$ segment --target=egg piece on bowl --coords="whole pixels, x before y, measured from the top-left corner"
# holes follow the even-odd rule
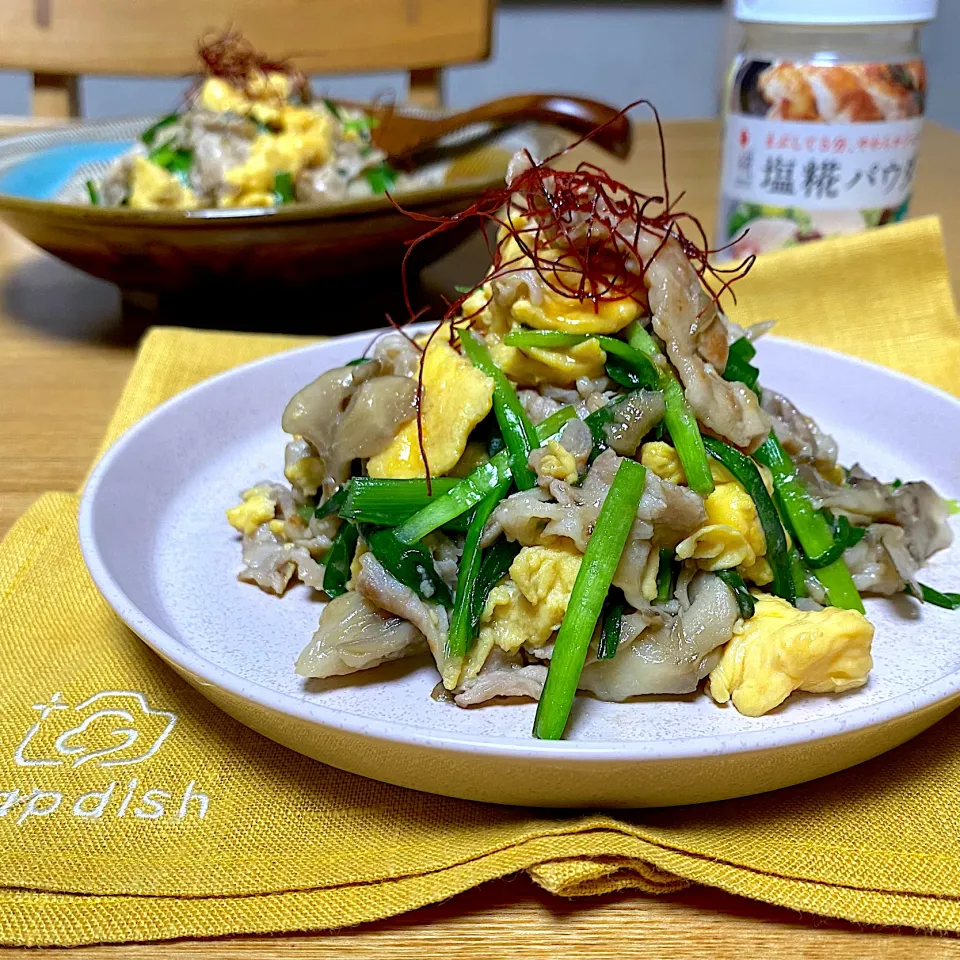
[[[208,79],[201,88],[199,99],[202,106],[211,111],[250,117],[265,128],[251,142],[246,160],[223,172],[227,189],[217,201],[221,207],[271,206],[275,203],[274,186],[277,173],[288,173],[294,180],[304,168],[325,164],[333,156],[336,123],[328,111],[289,104],[292,87],[289,77],[281,73],[255,74],[244,91],[217,77]]]
[[[531,348],[522,349],[505,344],[492,336],[487,340],[492,358],[510,379],[521,386],[534,387],[545,385],[572,386],[581,378],[595,379],[605,374],[606,353],[596,340],[589,340],[570,347],[553,349]]]
[[[242,501],[234,507],[226,510],[227,522],[239,532],[248,536],[253,535],[261,524],[270,522],[275,516],[277,504],[276,500],[268,495],[263,487],[257,486],[242,492]]]
[[[458,353],[438,334],[426,349],[423,361],[422,425],[424,446],[432,475],[441,476],[452,470],[464,455],[471,432],[492,409],[493,381]],[[367,466],[370,477],[403,479],[424,477],[426,473],[419,442],[417,419],[413,419],[404,425],[384,451],[369,459]]]
[[[674,447],[664,441],[649,441],[641,446],[641,462],[659,477],[679,485],[687,485],[687,479],[681,461]],[[708,461],[712,477],[716,484],[736,482],[734,476],[717,460],[709,457]],[[755,463],[768,494],[773,495],[773,481],[771,471],[764,464]]]
[[[571,291],[571,297],[562,296],[546,289],[539,303],[523,298],[516,300],[510,310],[512,317],[522,324],[535,329],[587,334],[615,334],[631,323],[640,314],[640,306],[635,300],[628,298],[600,302],[595,305],[590,299],[577,300]]]
[[[661,441],[648,441],[641,446],[641,464],[661,479],[676,485],[686,485],[686,476],[676,450],[668,443]]]
[[[714,491],[705,498],[704,505],[709,522],[716,524],[725,524],[737,530],[744,538],[750,547],[755,558],[764,556],[766,552],[766,538],[753,500],[743,487],[736,481],[716,483]]]
[[[500,302],[491,283],[485,283],[465,299],[462,308],[463,316],[472,320],[478,330],[485,333],[489,350],[494,361],[512,381],[523,387],[537,387],[545,385],[573,386],[580,377],[595,379],[605,374],[606,353],[597,341],[591,340],[565,348],[519,348],[503,343],[503,337],[517,326],[516,318],[511,315],[511,309]],[[527,284],[521,284],[521,289],[526,292]]]
[[[575,457],[555,438],[549,438],[544,446],[546,452],[541,458],[537,468],[538,474],[542,477],[547,477],[563,481],[569,484],[576,484],[578,480],[578,468]]]
[[[743,578],[759,586],[767,585],[773,581],[773,572],[767,557],[758,557],[754,563],[750,565],[741,565],[740,572]]]
[[[538,251],[539,263],[547,265],[546,283],[541,279],[533,280],[541,271],[516,237],[523,234],[528,222],[526,217],[513,215],[511,223],[518,235],[502,226],[498,234],[498,265],[490,269],[494,275],[500,270],[505,271],[503,278],[492,278],[463,302],[463,316],[475,315],[481,330],[502,334],[517,323],[534,329],[587,334],[616,334],[637,318],[645,307],[640,301],[646,298],[641,288],[639,299],[631,296],[595,302],[589,298],[594,288],[588,280],[584,297],[578,296],[582,270],[575,260],[559,251],[547,248]]]
[[[515,321],[535,329],[588,334],[616,334],[640,315],[641,305],[636,299],[630,297],[594,302],[589,297],[594,288],[591,278],[583,276],[582,269],[576,260],[560,251],[547,248],[538,252],[540,264],[547,265],[546,283],[540,281],[537,291],[517,289],[522,294],[516,298],[510,308],[510,313]],[[540,272],[532,260],[511,235],[502,248],[501,263],[515,263],[514,269]],[[585,283],[585,297],[578,296],[581,280]],[[520,218],[521,226],[526,218]]]
[[[522,547],[511,565],[508,576],[490,592],[481,619],[479,635],[464,667],[461,683],[476,676],[493,647],[498,646],[508,653],[513,653],[525,644],[532,648],[545,645],[559,627],[566,612],[583,556],[573,545],[562,543]]]
[[[244,90],[220,77],[209,77],[202,85],[199,96],[200,106],[213,112],[249,116],[263,124],[276,125],[280,120],[282,112],[286,107],[292,92],[291,78],[286,74],[279,72],[253,73]]]
[[[737,565],[744,578],[758,585],[769,584],[773,578],[772,570],[766,557],[767,547],[766,537],[753,499],[742,485],[717,461],[711,459],[711,469],[715,483],[715,490],[705,498],[704,505],[709,523],[729,527],[736,531],[748,548]],[[772,479],[762,473],[768,468],[761,470],[765,485],[772,484]],[[706,569],[724,569],[720,566],[709,567],[702,565]]]
[[[703,570],[712,571],[729,569],[743,565],[749,567],[755,563],[757,557],[741,531],[727,524],[705,524],[678,544],[676,548],[676,557],[681,560],[693,560]]]
[[[816,611],[801,611],[778,597],[764,596],[756,599],[755,615],[742,623],[724,649],[720,662],[709,675],[708,692],[719,703],[731,701],[742,715],[758,717],[777,707],[795,690],[819,693],[839,693],[864,685],[872,666],[871,648],[874,627],[860,612],[831,607]]]
[[[251,143],[249,155],[244,162],[225,171],[223,180],[231,189],[221,199],[220,206],[268,206],[274,203],[274,186],[277,173],[288,173],[294,180],[304,168],[323,165],[331,158],[334,149],[332,120],[322,113],[292,106],[279,107],[279,132],[262,132]]]
[[[149,210],[174,209],[196,209],[199,205],[195,193],[176,176],[159,165],[139,155],[133,160],[131,173],[129,205],[132,209]]]
[[[766,538],[753,500],[742,485],[719,463],[711,458],[709,462],[716,489],[703,500],[708,522],[679,544],[676,551],[679,558],[696,560],[700,568],[711,571],[740,566],[743,574],[759,584],[769,582],[773,575],[764,559],[766,552]],[[641,446],[641,463],[659,478],[675,484],[685,485],[687,480],[677,452],[671,445],[660,441],[651,441]]]
[[[739,567],[756,572],[762,577],[764,568],[756,568],[757,561],[766,554],[766,539],[752,499],[740,484],[735,481],[728,483],[716,483],[714,491],[704,499],[708,522],[680,543],[676,549],[677,558],[695,560],[701,569],[712,571]]]
[[[326,473],[325,467],[322,459],[318,456],[308,455],[300,457],[285,467],[284,474],[289,483],[306,496],[314,496],[322,486]]]

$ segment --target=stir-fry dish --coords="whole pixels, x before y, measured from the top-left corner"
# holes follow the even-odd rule
[[[538,700],[534,736],[560,739],[577,690],[607,701],[704,691],[752,718],[773,710],[794,692],[841,693],[868,681],[874,627],[864,615],[863,595],[909,594],[921,602],[956,608],[960,595],[939,593],[917,582],[918,568],[951,540],[949,503],[925,482],[880,481],[858,464],[841,464],[836,443],[761,376],[753,343],[769,324],[743,330],[720,312],[719,297],[739,274],[712,268],[693,219],[676,211],[668,196],[647,198],[586,163],[566,172],[519,154],[510,167],[507,189],[487,196],[465,214],[499,226],[488,276],[453,302],[442,321],[419,336],[406,328],[376,338],[367,355],[323,374],[294,394],[283,414],[286,485],[264,481],[247,490],[226,516],[242,537],[243,580],[280,595],[295,577],[330,598],[295,668],[304,677],[331,678],[429,651],[448,699],[465,708],[507,697]]]
[[[115,161],[101,182],[87,181],[88,200],[94,205],[125,206],[141,210],[255,207],[266,207],[306,201],[321,202],[406,188],[418,182],[416,174],[397,174],[371,141],[372,116],[325,99],[314,101],[306,77],[287,63],[271,60],[256,52],[237,33],[228,33],[200,46],[203,73],[179,110],[151,124],[131,150]]]

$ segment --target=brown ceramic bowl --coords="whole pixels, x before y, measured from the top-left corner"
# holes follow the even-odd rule
[[[382,271],[399,265],[407,242],[422,234],[430,226],[402,214],[384,195],[319,204],[297,204],[279,208],[173,211],[146,211],[91,206],[81,200],[85,180],[99,175],[153,121],[148,119],[81,123],[0,141],[0,218],[37,246],[90,274],[114,282],[124,289],[160,294],[225,284],[235,288],[270,285],[299,286],[332,276]],[[436,215],[450,215],[467,207],[485,188],[502,184],[507,162],[514,151],[526,146],[540,155],[553,146],[553,134],[542,128],[529,127],[508,132],[461,156],[434,179],[437,185],[400,194],[396,200],[409,210]],[[418,249],[419,268],[443,255],[462,239],[464,232],[450,231]]]

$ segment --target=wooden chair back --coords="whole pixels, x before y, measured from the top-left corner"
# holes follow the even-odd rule
[[[300,0],[4,0],[0,5],[0,68],[28,70],[33,74],[32,112],[36,116],[69,117],[78,115],[77,78],[81,74],[153,75],[189,75],[197,70],[197,39],[230,26],[241,31],[254,46],[275,57],[290,57],[307,75],[404,69],[410,72],[410,101],[433,106],[441,101],[441,69],[444,65],[480,61],[489,56],[493,0]]]

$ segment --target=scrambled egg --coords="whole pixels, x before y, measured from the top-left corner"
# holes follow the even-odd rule
[[[551,437],[545,445],[547,451],[540,460],[539,473],[572,484],[576,483],[579,475],[575,458],[557,439]]]
[[[244,90],[218,77],[210,77],[203,84],[199,97],[201,107],[211,111],[221,113],[231,113],[251,117],[264,124],[276,124],[291,95],[291,82],[288,75],[277,72],[253,74]]]
[[[709,694],[718,702],[732,701],[738,711],[747,716],[758,717],[778,706],[795,690],[823,693],[838,693],[863,685],[872,666],[871,649],[874,628],[860,612],[830,607],[816,612],[800,611],[776,596],[757,598],[755,616],[743,623],[725,647],[721,660],[709,676]]]
[[[492,284],[485,282],[464,299],[461,308],[463,317],[472,319],[474,327],[477,331],[486,334],[492,332],[501,335],[509,331],[511,325],[506,311],[502,310],[494,296]]]
[[[322,459],[316,456],[306,456],[296,460],[285,469],[284,474],[289,483],[300,490],[309,497],[315,495],[322,485],[326,473]]]
[[[172,173],[144,157],[136,157],[133,161],[130,183],[129,206],[134,209],[146,210],[171,209],[197,209],[198,201],[194,192]]]
[[[686,485],[686,476],[679,458],[675,450],[670,444],[660,441],[653,441],[642,444],[641,449],[641,464],[661,479],[679,485]]]
[[[242,492],[242,502],[225,512],[230,525],[240,532],[246,535],[253,535],[260,525],[274,520],[276,511],[276,500],[266,495],[261,487],[254,487]]]
[[[771,583],[773,579],[773,574],[772,569],[766,557],[758,557],[752,565],[746,566],[741,566],[740,572],[743,578],[752,582],[757,585],[762,586]]]
[[[491,329],[490,323],[491,319],[499,319],[500,313],[495,309],[495,302],[493,296],[493,287],[488,283],[482,283],[475,291],[465,298],[460,308],[462,314],[474,321],[474,328],[481,333],[485,333]],[[496,323],[493,328],[500,333],[505,333],[509,328],[509,324],[502,327]],[[497,314],[492,318],[491,313]]]
[[[580,301],[572,297],[559,296],[548,289],[544,293],[541,304],[536,304],[526,299],[518,299],[511,307],[511,315],[522,324],[537,329],[590,334],[613,334],[623,329],[639,315],[640,307],[636,301],[629,299],[601,302],[596,306],[589,300]]]
[[[659,569],[660,551],[653,547],[650,551],[640,578],[641,590],[641,595],[648,601],[652,601],[657,598],[658,589],[657,580]]]
[[[548,349],[538,348],[518,348],[504,344],[501,339],[516,326],[516,320],[508,309],[495,298],[492,284],[485,283],[465,299],[462,308],[462,316],[474,319],[477,328],[487,335],[487,343],[494,361],[513,381],[522,386],[539,386],[545,384],[572,386],[579,377],[596,378],[605,373],[606,353],[595,340],[565,348]],[[511,237],[506,243],[504,259],[522,255]]]
[[[743,565],[749,567],[755,562],[756,556],[750,545],[740,531],[726,524],[707,524],[679,543],[676,549],[676,556],[682,560],[695,560],[701,569],[712,571],[726,569]]]
[[[533,648],[545,645],[562,622],[583,557],[573,545],[526,546],[521,549],[510,568],[509,575],[490,592],[482,617],[479,636],[464,667],[461,682],[475,677],[495,644],[510,654],[526,644]]]
[[[740,566],[742,574],[760,585],[772,581],[772,572],[766,560],[766,538],[753,500],[744,488],[722,464],[710,457],[710,466],[716,489],[703,500],[709,522],[679,544],[676,551],[679,558],[696,560],[702,569],[717,570]],[[641,448],[641,463],[661,479],[677,484],[686,484],[686,476],[676,450],[667,443],[657,441],[643,444]]]
[[[724,470],[730,481],[725,483],[715,474],[715,490],[703,501],[709,522],[679,544],[676,551],[678,558],[696,560],[701,568],[712,571],[740,566],[750,571],[766,553],[766,539],[753,501],[745,489]],[[754,571],[761,579],[769,570],[769,566]]]
[[[542,301],[538,304],[527,298],[518,298],[511,307],[510,312],[514,320],[536,329],[554,330],[573,333],[611,334],[623,329],[640,314],[640,306],[632,297],[596,304],[587,298],[579,300],[572,289],[570,296],[560,295],[544,287]],[[557,250],[548,249],[542,252],[542,259],[557,264],[550,278],[552,287],[562,289],[576,288],[581,278],[576,261]],[[512,235],[502,247],[504,261],[519,260],[517,268],[533,267],[533,262],[525,255]]]
[[[274,184],[277,173],[289,173],[293,181],[304,168],[325,164],[334,153],[335,120],[327,111],[290,104],[291,84],[288,76],[278,73],[254,75],[245,91],[219,78],[209,78],[200,92],[200,104],[209,110],[246,116],[271,127],[271,131],[260,133],[251,143],[249,155],[244,162],[224,172],[224,180],[231,189],[218,201],[224,207],[270,206],[275,203]]]
[[[274,191],[275,176],[279,173],[289,173],[294,182],[304,168],[321,165],[333,155],[333,124],[331,118],[322,113],[301,107],[285,106],[280,111],[280,133],[262,133],[252,142],[249,155],[244,163],[224,171],[224,180],[234,191],[221,198],[221,207],[269,206],[275,204]]]
[[[444,475],[454,468],[465,452],[470,433],[492,409],[493,381],[471,364],[438,335],[430,344],[423,359],[422,421],[424,444],[433,475]],[[425,476],[425,469],[419,446],[417,420],[406,423],[387,448],[369,460],[367,466],[369,476],[377,478],[412,478]]]
[[[676,450],[668,443],[660,441],[644,443],[641,448],[641,463],[660,478],[679,485],[686,485],[688,480]],[[732,474],[718,461],[710,457],[708,461],[714,483],[727,483],[736,482]],[[773,495],[773,483],[772,474],[766,466],[755,462],[768,493]]]
[[[743,536],[755,557],[763,557],[766,552],[766,539],[753,500],[739,482],[732,480],[728,482],[717,482],[713,492],[705,498],[704,505],[709,522],[713,524],[724,524],[734,528]]]
[[[640,314],[641,306],[636,300],[629,298],[602,302],[596,306],[589,298],[579,300],[572,289],[569,297],[544,288],[541,303],[536,303],[528,296],[519,296],[508,309],[504,309],[496,302],[491,285],[485,284],[463,303],[463,312],[466,317],[476,313],[481,329],[501,333],[517,322],[536,329],[589,334],[613,334],[623,329]],[[501,226],[498,236],[500,263],[512,270],[535,269],[532,260],[524,253],[513,231],[524,231],[527,218],[514,216],[512,220],[513,232]],[[563,289],[575,286],[579,279],[575,261],[556,250],[546,249],[541,252],[542,259],[557,264],[549,281],[553,287]],[[536,351],[540,354],[565,351]]]
[[[594,339],[571,347],[554,349],[532,348],[519,348],[507,345],[491,337],[488,342],[492,358],[497,364],[513,381],[522,386],[538,386],[544,384],[571,386],[581,377],[595,379],[605,374],[606,353]]]

